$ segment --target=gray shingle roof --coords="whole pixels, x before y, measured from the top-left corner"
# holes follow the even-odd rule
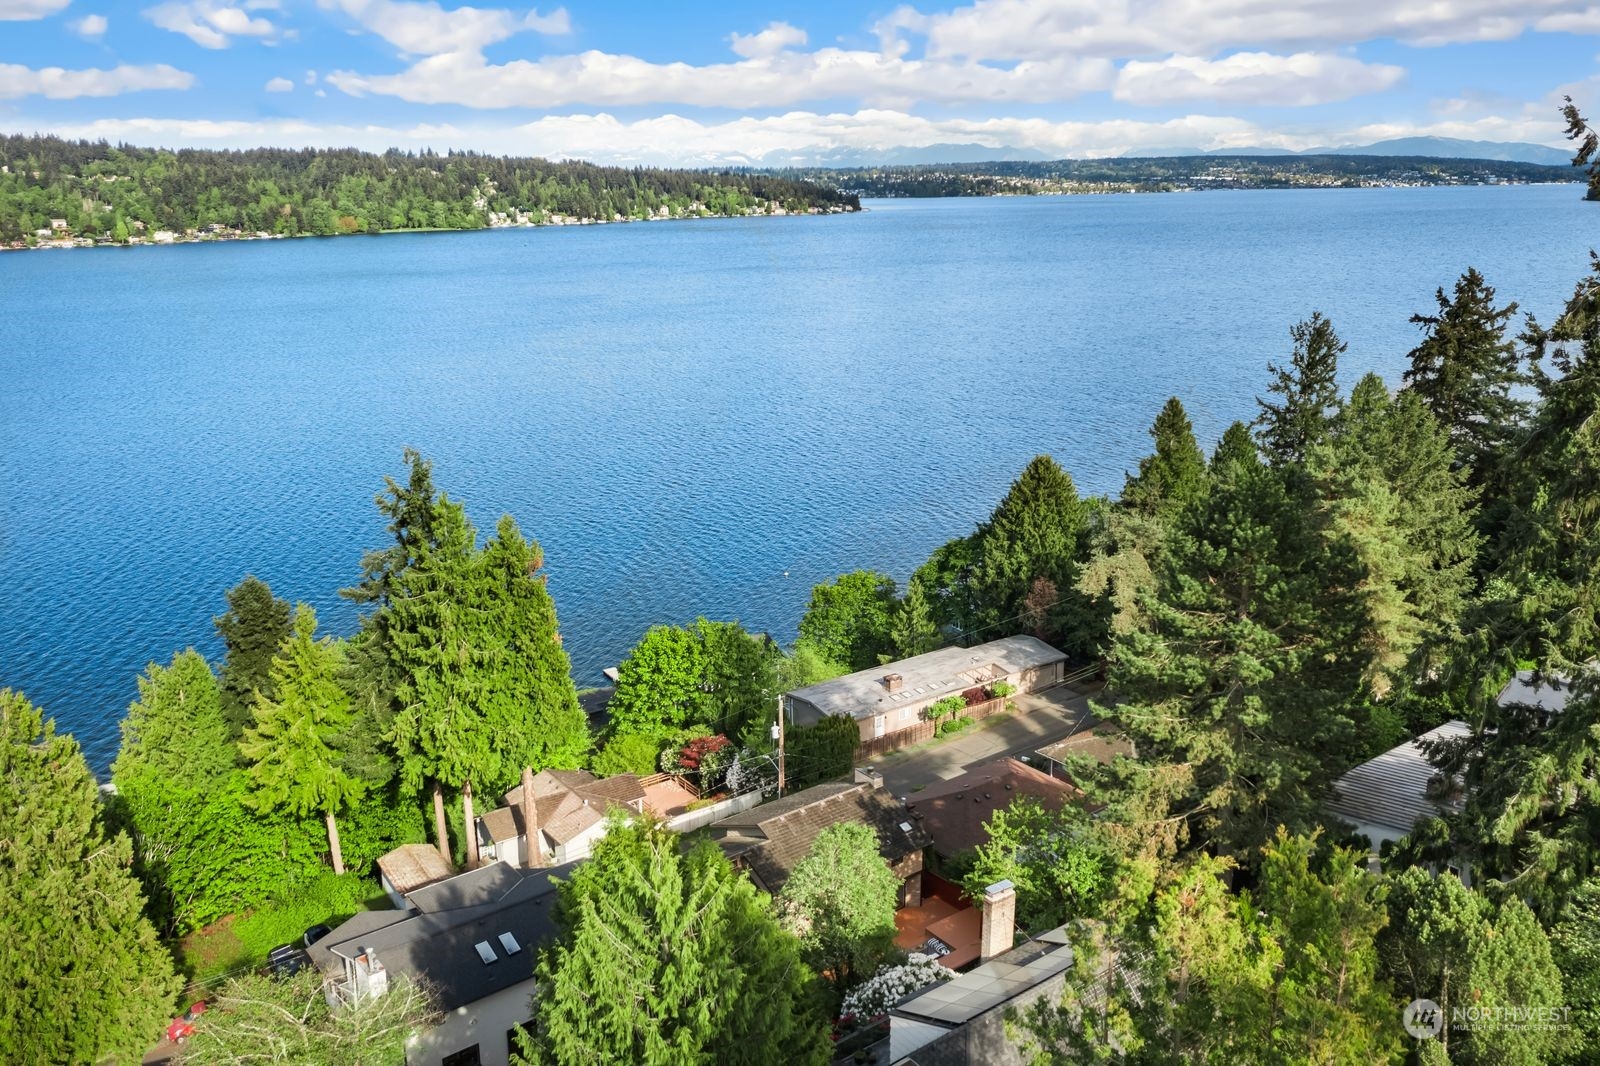
[[[1429,761],[1421,746],[1423,742],[1462,738],[1470,734],[1470,727],[1462,721],[1451,721],[1348,771],[1334,783],[1333,794],[1325,806],[1327,811],[1347,821],[1390,828],[1402,834],[1409,833],[1418,822],[1449,810],[1459,810],[1459,801],[1445,806],[1427,797],[1428,784],[1439,772]]]
[[[556,934],[554,878],[568,875],[576,864],[537,870],[520,869],[504,863],[494,863],[411,893],[408,897],[418,910],[363,912],[344,923],[308,949],[314,963],[328,976],[342,975],[341,956],[351,958],[370,948],[391,974],[423,979],[437,991],[440,1009],[451,1010],[530,978],[537,948]],[[497,961],[485,965],[473,945],[486,940],[492,944]],[[523,950],[509,956],[497,938],[509,932]]]
[[[909,701],[918,703],[963,690],[1002,676],[1064,660],[1066,655],[1032,636],[1018,635],[967,648],[947,648],[850,674],[789,692],[788,696],[816,708],[822,714],[864,718]],[[887,674],[898,674],[903,679],[898,693],[889,693],[883,681]]]

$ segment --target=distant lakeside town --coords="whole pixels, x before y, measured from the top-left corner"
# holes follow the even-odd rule
[[[1575,168],[1505,160],[1345,155],[1271,156],[1192,156],[769,170],[704,171],[613,167],[456,153],[261,149],[242,152],[148,149],[45,137],[0,137],[0,250],[128,247],[292,237],[604,224],[716,217],[772,217],[856,212],[863,198],[1076,195],[1275,189],[1328,189],[1565,183],[1577,180]]]

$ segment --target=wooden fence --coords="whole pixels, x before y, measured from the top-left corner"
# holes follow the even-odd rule
[[[887,733],[882,736],[858,742],[856,762],[866,761],[899,749],[919,744],[932,739],[937,735],[937,723],[920,717],[917,722],[904,728]],[[958,719],[981,720],[1005,710],[1009,701],[1008,697],[988,700],[971,705],[953,718]]]

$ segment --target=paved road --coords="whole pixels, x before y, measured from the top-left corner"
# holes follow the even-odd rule
[[[1099,685],[1089,687],[1064,685],[1015,698],[1016,710],[980,721],[972,730],[944,739],[937,739],[880,757],[872,763],[884,776],[886,786],[897,796],[906,797],[922,786],[954,777],[974,766],[1008,754],[1027,753],[1073,734],[1090,721],[1088,699],[1099,691]]]

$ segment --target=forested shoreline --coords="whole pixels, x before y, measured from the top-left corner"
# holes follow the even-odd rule
[[[0,246],[24,247],[61,240],[122,244],[152,240],[155,235],[332,235],[426,229],[466,230],[505,225],[860,210],[858,197],[812,183],[761,174],[615,167],[457,152],[372,153],[349,149],[164,150],[48,137],[0,135]]]

